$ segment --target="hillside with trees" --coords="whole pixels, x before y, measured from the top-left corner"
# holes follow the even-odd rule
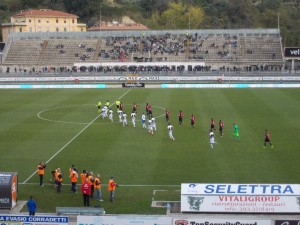
[[[277,28],[279,23],[284,46],[300,46],[300,0],[1,0],[0,5],[0,23],[8,22],[11,15],[21,10],[32,8],[49,8],[57,10],[61,10],[78,15],[80,18],[80,22],[86,23],[88,27],[95,25],[101,20],[104,21],[119,20],[124,16],[129,16],[134,20],[147,26],[151,29],[205,29],[270,28]]]

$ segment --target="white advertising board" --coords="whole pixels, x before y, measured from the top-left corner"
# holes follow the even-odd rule
[[[205,184],[185,183],[181,185],[181,212],[213,212],[236,213],[300,213],[300,185],[296,184],[211,184],[207,183]]]
[[[186,194],[209,195],[287,195],[300,196],[300,184],[228,184],[204,183],[200,184],[190,183],[181,183],[181,194]]]
[[[58,216],[32,216],[16,215],[8,214],[6,215],[0,215],[0,224],[3,225],[42,225],[40,224],[47,225],[68,225],[69,220],[68,217]]]
[[[174,218],[173,221],[172,225],[224,225],[222,224],[227,225],[270,225],[272,224],[271,220],[254,220],[236,219],[217,219],[211,218],[213,219],[204,218],[206,219],[200,218],[194,218],[186,219]]]
[[[169,225],[173,222],[172,221],[171,217],[161,216],[148,216],[140,215],[142,216],[134,215],[127,215],[109,216],[106,215],[102,216],[77,216],[77,225],[84,225],[88,224],[89,225],[130,225],[134,224],[151,225],[155,224],[156,225]]]
[[[236,213],[300,213],[300,206],[297,202],[300,197],[292,196],[257,196],[239,195],[237,196],[229,195],[211,196],[205,195],[181,195],[181,212],[213,212]]]

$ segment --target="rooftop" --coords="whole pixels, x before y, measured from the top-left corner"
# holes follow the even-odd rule
[[[40,17],[78,17],[76,15],[60,11],[48,9],[40,9],[36,10],[32,9],[30,10],[25,10],[18,13],[13,16],[15,17],[30,16],[35,17],[39,16]]]
[[[107,30],[105,31],[114,30],[148,30],[150,29],[146,26],[138,23],[124,23],[106,22],[102,22],[101,25],[90,27],[92,28],[87,29],[87,31],[94,31]]]

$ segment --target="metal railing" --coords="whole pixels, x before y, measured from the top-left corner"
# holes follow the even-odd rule
[[[238,29],[226,30],[222,29],[216,30],[205,30],[199,29],[201,30],[155,30],[133,31],[107,31],[85,32],[24,32],[10,33],[9,39],[15,40],[30,39],[97,39],[100,37],[136,37],[143,36],[160,35],[164,35],[167,33],[174,35],[185,35],[188,33],[192,35],[197,33],[200,36],[211,36],[227,36],[229,35],[253,37],[267,36],[278,37],[280,36],[280,31],[277,29]]]

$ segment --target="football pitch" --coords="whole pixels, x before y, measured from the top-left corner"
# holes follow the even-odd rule
[[[165,208],[151,208],[151,201],[180,201],[180,183],[299,183],[299,161],[300,155],[298,138],[300,133],[300,89],[72,89],[30,90],[0,90],[0,142],[0,151],[1,157],[0,172],[18,172],[19,184],[18,200],[27,200],[30,195],[34,195],[38,205],[38,212],[55,212],[55,206],[83,206],[81,191],[76,194],[70,192],[70,179],[67,173],[73,163],[80,173],[85,169],[101,175],[103,200],[100,205],[108,214],[165,214]],[[140,119],[147,103],[151,104],[158,128],[153,136],[148,133],[147,129],[143,129]],[[104,119],[98,114],[96,105],[99,100],[104,104],[108,99],[114,112],[114,122]],[[49,182],[52,170],[60,167],[64,175],[62,193],[56,193],[55,188]],[[124,127],[119,123],[114,102],[119,99],[124,103],[124,110],[128,116],[128,126]],[[109,202],[109,194],[107,190],[109,176],[113,176],[120,187],[116,190],[114,203]],[[40,187],[37,172],[37,164],[42,161],[47,162],[45,173],[45,187]],[[208,137],[211,117],[216,121],[215,139],[217,143],[211,150]],[[169,139],[164,109],[170,110],[170,120],[174,128],[175,142]],[[274,149],[264,147],[264,130],[269,128]],[[137,128],[132,126],[130,115],[134,101],[137,105]],[[233,122],[239,125],[240,142],[233,138]],[[220,137],[217,124],[220,119],[224,122],[224,137]],[[185,116],[183,125],[178,125],[178,110],[182,110]],[[190,117],[192,113],[196,116],[195,129],[190,124]],[[92,199],[91,206],[99,205],[99,201]]]

